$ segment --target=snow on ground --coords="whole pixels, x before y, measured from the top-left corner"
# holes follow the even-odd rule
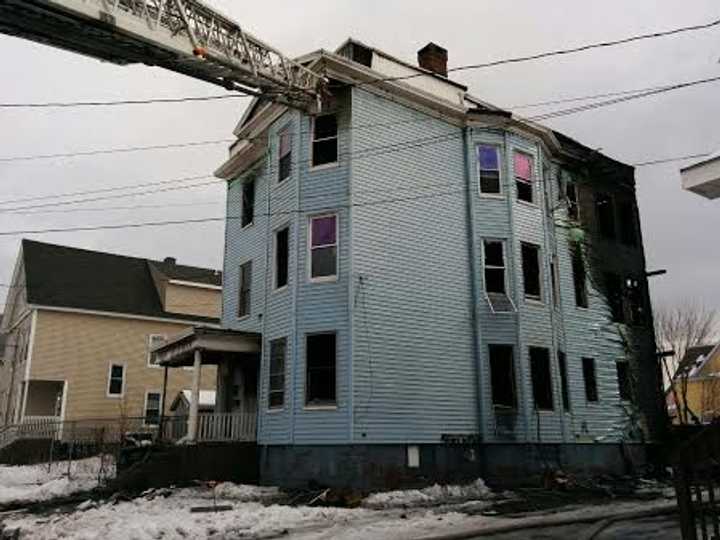
[[[436,505],[469,500],[487,500],[493,498],[491,490],[487,487],[482,479],[478,479],[473,483],[466,485],[449,485],[443,486],[436,484],[430,487],[422,489],[384,492],[372,494],[363,501],[363,506],[376,509],[389,508],[399,508]]]
[[[0,466],[0,506],[16,503],[45,501],[58,497],[66,496],[78,492],[90,490],[97,486],[100,477],[114,476],[114,465],[111,457],[106,457],[103,463],[99,457],[70,462],[64,461],[27,466]],[[68,465],[70,474],[68,477]]]

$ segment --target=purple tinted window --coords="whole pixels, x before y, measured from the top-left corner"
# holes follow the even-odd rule
[[[499,159],[497,147],[482,145],[478,147],[478,157],[481,169],[486,170],[499,170]]]
[[[314,218],[312,221],[312,247],[321,246],[334,245],[336,242],[336,216],[327,216],[329,217]]]

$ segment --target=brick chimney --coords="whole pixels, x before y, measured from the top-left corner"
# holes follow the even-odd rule
[[[436,44],[431,42],[420,50],[418,52],[418,63],[420,67],[426,69],[444,77],[447,77],[448,73],[447,69],[448,59],[448,51]]]

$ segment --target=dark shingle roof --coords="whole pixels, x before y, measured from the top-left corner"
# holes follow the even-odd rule
[[[167,313],[163,308],[158,290],[151,274],[151,265],[169,278],[215,285],[221,285],[221,272],[207,269],[176,265],[169,261],[162,262],[38,242],[25,239],[22,244],[26,277],[27,301],[31,304],[178,319],[178,318],[217,323],[217,319],[182,314]]]
[[[679,374],[691,371],[699,357],[708,355],[713,350],[714,346],[712,344],[707,346],[699,346],[688,348],[688,349],[684,357],[681,361],[676,372]]]

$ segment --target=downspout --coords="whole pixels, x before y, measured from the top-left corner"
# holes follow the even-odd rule
[[[465,126],[463,130],[463,145],[464,173],[466,188],[466,226],[469,269],[470,291],[470,308],[472,333],[473,365],[475,387],[478,440],[484,440],[484,422],[482,398],[481,371],[480,367],[481,357],[480,333],[478,325],[478,301],[479,297],[477,283],[477,245],[474,222],[473,188],[470,153],[472,148],[470,132],[472,128]]]

